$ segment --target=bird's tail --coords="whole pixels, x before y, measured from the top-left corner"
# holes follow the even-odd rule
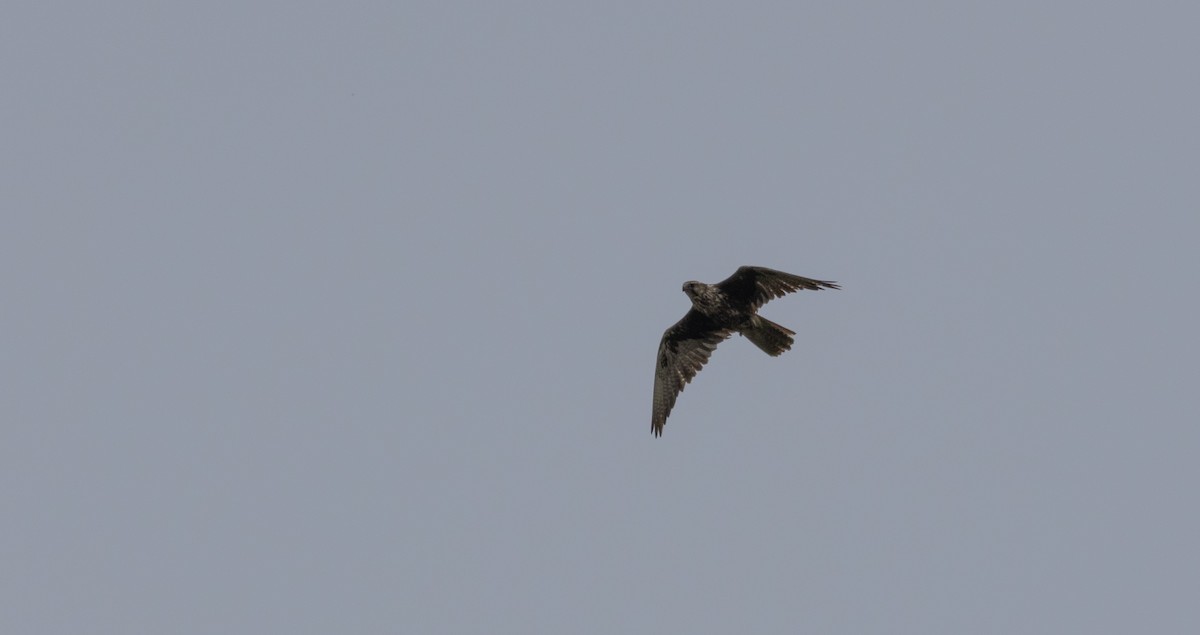
[[[795,332],[755,314],[752,319],[749,326],[742,328],[739,332],[759,348],[771,356],[777,356],[790,349],[794,341],[792,337]]]

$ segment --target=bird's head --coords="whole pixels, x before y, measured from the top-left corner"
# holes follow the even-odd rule
[[[691,299],[695,299],[698,295],[701,283],[694,281],[687,281],[682,286],[682,291]]]

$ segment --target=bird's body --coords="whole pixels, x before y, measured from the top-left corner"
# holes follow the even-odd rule
[[[683,291],[692,301],[692,309],[678,322],[664,332],[658,353],[655,377],[652,414],[652,432],[659,437],[678,395],[708,360],[716,346],[735,332],[740,333],[769,355],[776,356],[791,348],[794,332],[758,315],[757,310],[770,300],[798,290],[839,289],[836,283],[806,278],[762,267],[742,266],[728,279],[713,285],[692,281],[684,283]]]

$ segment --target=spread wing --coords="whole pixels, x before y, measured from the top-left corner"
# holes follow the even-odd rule
[[[665,422],[676,401],[678,395],[704,365],[717,345],[732,334],[732,330],[719,328],[706,316],[692,309],[678,322],[664,332],[658,352],[653,394],[652,431],[655,436],[661,436]]]
[[[836,283],[811,279],[763,267],[742,266],[731,276],[715,285],[733,301],[745,305],[750,311],[755,311],[768,301],[798,290],[841,289]]]

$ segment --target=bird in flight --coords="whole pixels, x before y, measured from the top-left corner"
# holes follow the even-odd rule
[[[771,300],[799,290],[841,289],[836,283],[811,279],[763,267],[743,266],[727,279],[712,285],[694,281],[684,282],[682,289],[692,302],[692,307],[682,319],[664,332],[658,351],[654,383],[651,427],[655,437],[661,436],[668,416],[679,394],[705,364],[718,344],[737,331],[770,356],[778,356],[792,347],[794,332],[757,314],[759,307]]]

